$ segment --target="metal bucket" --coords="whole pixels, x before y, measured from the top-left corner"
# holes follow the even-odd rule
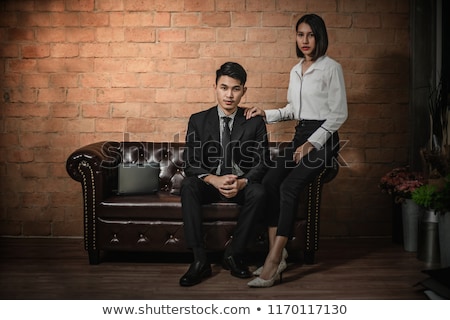
[[[434,210],[428,210],[422,210],[422,216],[419,222],[417,257],[420,260],[432,264],[440,262],[439,236],[438,225],[438,216]]]

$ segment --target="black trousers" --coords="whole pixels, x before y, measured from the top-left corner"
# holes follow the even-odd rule
[[[277,158],[265,176],[262,182],[267,192],[267,204],[265,212],[265,219],[268,226],[277,227],[277,235],[291,238],[293,226],[298,209],[300,193],[316,176],[322,172],[326,165],[330,165],[337,150],[339,145],[339,138],[337,132],[332,135],[323,147],[319,150],[314,149],[297,164],[293,160],[293,154],[298,147],[306,142],[308,138],[324,121],[315,121],[307,120],[305,121],[300,121],[296,128],[295,136],[291,143]]]
[[[187,244],[189,248],[203,248],[204,244],[202,228],[202,205],[207,204],[221,200],[240,204],[241,208],[231,244],[231,249],[234,254],[238,255],[244,253],[254,229],[255,223],[259,214],[261,220],[265,204],[265,190],[262,184],[252,183],[248,185],[233,198],[225,200],[216,188],[207,184],[197,177],[187,177],[182,181],[181,194],[182,210],[184,225],[184,230]]]

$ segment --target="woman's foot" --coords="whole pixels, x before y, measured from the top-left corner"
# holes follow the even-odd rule
[[[273,276],[268,279],[264,279],[262,275],[252,280],[246,284],[250,287],[257,288],[264,288],[273,286],[278,277],[279,277],[281,283],[282,279],[282,272],[286,269],[287,265],[285,260],[282,260],[278,265],[278,266]],[[270,268],[268,267],[268,265],[266,269]]]
[[[254,277],[255,276],[260,276],[263,270],[263,266],[262,266],[258,268],[253,272]],[[282,260],[285,260],[285,264],[288,257],[288,253],[286,249],[284,248],[283,247],[282,256]]]

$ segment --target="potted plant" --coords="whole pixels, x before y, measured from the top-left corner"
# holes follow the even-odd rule
[[[419,222],[418,235],[417,258],[428,263],[436,263],[440,261],[438,224],[438,218],[436,209],[439,205],[440,194],[436,186],[432,184],[425,184],[412,192],[412,200],[423,208]]]
[[[420,207],[411,199],[412,195],[412,192],[424,184],[424,178],[422,172],[411,172],[407,166],[403,167],[399,167],[392,170],[382,177],[380,181],[379,186],[383,192],[392,195],[396,205],[400,204],[401,208],[401,214],[400,221],[395,223],[399,217],[395,216],[393,218],[393,232],[396,226],[401,227],[402,232],[401,236],[404,248],[407,251],[414,252],[417,250],[418,228],[418,224],[420,212]]]
[[[437,213],[438,223],[439,243],[440,247],[440,262],[442,268],[450,267],[450,173],[444,178],[445,182],[442,188],[437,191],[436,209]]]
[[[423,185],[425,180],[421,172],[411,172],[408,166],[404,166],[393,169],[384,175],[380,180],[379,186],[382,192],[393,196],[395,202],[400,203],[407,199],[411,199],[411,194],[414,190]]]

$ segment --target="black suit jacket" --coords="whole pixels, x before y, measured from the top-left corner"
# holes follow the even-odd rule
[[[186,138],[186,148],[183,154],[183,158],[185,162],[185,172],[187,176],[198,176],[202,174],[215,174],[221,158],[220,129],[220,125],[217,106],[192,115],[189,120]],[[263,118],[259,116],[246,120],[243,108],[239,107],[235,116],[231,136],[231,140],[233,152],[233,160],[240,168],[244,173],[243,177],[247,178],[251,182],[260,182],[265,173],[270,162],[270,156],[266,126]]]

